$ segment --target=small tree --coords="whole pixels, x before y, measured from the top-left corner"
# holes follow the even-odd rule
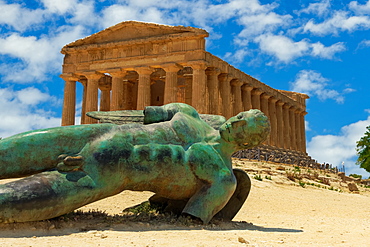
[[[366,131],[364,136],[357,142],[357,146],[356,150],[359,157],[358,158],[356,164],[363,168],[367,171],[370,172],[370,126],[367,126],[367,131]]]

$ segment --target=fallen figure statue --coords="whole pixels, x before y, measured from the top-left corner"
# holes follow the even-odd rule
[[[250,181],[248,175],[242,170],[232,169],[231,155],[236,151],[254,147],[262,143],[269,135],[270,125],[267,117],[260,111],[255,109],[240,113],[226,121],[222,116],[215,116],[202,120],[194,108],[188,105],[179,103],[172,103],[167,105],[146,107],[143,113],[143,124],[134,123],[118,125],[113,123],[69,126],[30,131],[0,140],[0,178],[24,178],[0,185],[0,222],[4,223],[34,221],[53,218],[70,212],[82,206],[107,197],[115,195],[125,190],[140,191],[151,191],[156,194],[149,200],[153,203],[166,204],[170,209],[179,210],[184,214],[198,218],[206,224],[216,215],[222,219],[231,220],[237,213],[247,197],[250,189]]]

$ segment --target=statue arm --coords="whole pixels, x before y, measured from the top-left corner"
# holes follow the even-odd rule
[[[145,108],[144,113],[144,124],[149,124],[162,122],[166,121],[170,121],[173,118],[176,113],[180,112],[188,115],[194,118],[195,118],[199,119],[199,115],[196,110],[192,107],[188,105],[181,103],[171,103],[161,106],[149,106]]]

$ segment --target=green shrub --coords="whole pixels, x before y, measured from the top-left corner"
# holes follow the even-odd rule
[[[362,175],[355,174],[351,174],[348,176],[355,178],[357,178],[362,179]]]
[[[262,175],[258,175],[256,174],[253,178],[257,180],[262,181],[263,180],[261,176]]]

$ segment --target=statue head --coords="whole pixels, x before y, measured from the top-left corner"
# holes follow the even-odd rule
[[[260,110],[254,109],[245,112],[241,112],[237,115],[227,120],[220,128],[220,132],[221,138],[227,142],[236,145],[238,150],[252,148],[259,145],[264,141],[265,141],[270,133],[270,124],[268,119]]]

